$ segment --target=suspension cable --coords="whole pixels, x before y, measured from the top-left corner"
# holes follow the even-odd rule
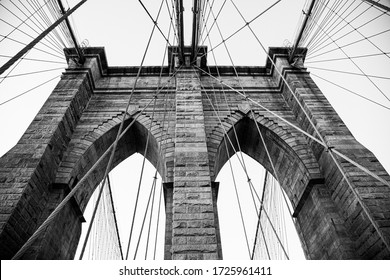
[[[372,81],[371,77],[364,72],[361,68],[361,67],[358,66],[354,60],[350,58],[349,57],[347,53],[346,53],[342,47],[341,49],[337,42],[333,41],[335,40],[329,36],[329,34],[324,31],[324,32],[339,49],[346,57],[348,57],[349,59],[361,73],[364,76],[373,84],[375,88],[377,88],[380,93],[389,101],[390,101],[390,99],[378,86],[377,84]],[[318,24],[316,23],[318,22],[314,21],[315,24]],[[319,27],[322,31],[322,29],[320,26]]]
[[[45,60],[36,58],[32,58],[22,57],[21,60],[31,61],[42,62],[50,63],[61,64],[66,64],[66,62],[62,61]],[[0,57],[8,58],[12,58],[12,56],[0,54]]]
[[[205,53],[199,57],[199,59],[205,56],[213,50],[220,46],[221,45],[225,42],[229,40],[234,36],[244,29],[247,25],[248,26],[263,15],[270,10],[280,2],[281,2],[281,0],[277,0],[276,2],[271,5],[248,22],[244,23],[246,24],[244,25],[238,29],[226,38],[224,42],[220,42],[220,43],[216,45]]]
[[[117,236],[118,245],[120,252],[121,260],[124,260],[123,252],[121,242],[119,231],[117,218],[114,204],[114,200],[113,198],[111,184],[109,175],[108,174],[107,178],[109,193],[112,207],[112,211],[115,225],[115,229]]]
[[[39,11],[37,9],[35,12],[28,17],[23,21],[15,28],[5,36],[6,37],[2,39],[1,38],[0,43],[6,38],[10,36],[8,35],[10,35],[17,29],[27,21],[36,13]],[[40,10],[41,9],[46,5],[47,5],[50,0],[48,0],[41,6]],[[3,4],[2,6],[4,7]]]
[[[235,153],[237,153],[237,152],[234,147],[234,146],[231,141],[229,136],[226,131],[226,130],[223,125],[218,114],[215,109],[207,93],[208,92],[204,90],[205,93],[208,99],[213,110],[216,115],[223,130],[225,135],[224,139],[230,140],[229,141]],[[264,211],[269,222],[275,234],[276,236],[277,234],[275,228],[272,223],[268,214],[264,208]],[[251,256],[249,245],[249,243],[248,244],[248,245],[249,259]],[[259,201],[260,201],[260,199],[255,189],[254,192],[256,195]],[[246,172],[248,179],[249,177],[247,173],[245,168],[244,171],[245,172]],[[245,235],[247,239],[246,233],[246,231],[245,229]],[[225,144],[226,149],[227,148],[227,144]],[[195,66],[196,68],[201,69],[199,68]],[[239,158],[238,156],[239,161],[241,162]],[[228,156],[229,154],[227,150]],[[280,240],[278,236],[277,238]],[[241,164],[243,167],[242,163]]]
[[[263,183],[262,193],[260,207],[258,214],[258,218],[257,223],[255,236],[252,253],[251,258],[252,261],[254,259],[255,249],[257,244],[257,240],[258,232],[259,228],[260,228],[265,245],[267,256],[270,261],[271,259],[270,254],[266,240],[264,232],[262,226],[261,219],[261,215],[263,208],[264,197],[266,189],[267,184],[268,172],[266,169],[265,172]]]
[[[336,86],[352,94],[372,103],[388,110],[390,110],[390,107],[388,107],[380,103],[366,97],[360,94],[348,89],[329,80],[315,74],[316,73],[311,72],[311,76],[312,75],[335,86]]]
[[[97,160],[93,165],[79,181],[76,185],[61,202],[38,228],[30,237],[27,241],[19,250],[12,259],[19,259],[23,254],[32,244],[46,228],[54,219],[67,203],[81,187],[85,181],[94,171],[108,154],[113,150],[115,142],[113,142],[101,156]],[[151,103],[153,99],[148,102],[140,112],[140,113],[136,115],[132,122],[128,125],[123,130],[119,135],[116,142],[120,140],[127,132],[141,115]],[[177,71],[175,71],[168,79],[167,84],[176,75]],[[160,93],[165,86],[159,90],[156,94]],[[127,107],[126,112],[128,111]],[[126,117],[126,113],[124,114]]]
[[[170,45],[169,41],[158,25],[158,21],[157,23],[158,18],[158,16],[156,20],[154,20],[149,11],[146,7],[141,0],[138,0],[138,1],[142,6],[147,14],[148,14],[149,18],[153,21],[154,26],[157,27],[157,28],[160,33],[164,38],[167,43],[171,46],[171,43]],[[159,13],[160,13],[163,2],[161,2]]]
[[[5,104],[22,96],[42,86],[60,77],[62,75],[58,75],[32,88],[17,95],[0,103],[0,107],[1,106]]]
[[[340,156],[342,155],[344,159],[350,159],[336,150],[327,146],[322,136],[309,117],[306,111],[303,107],[301,103],[294,93],[284,77],[277,68],[274,61],[273,61],[261,42],[258,37],[253,30],[249,24],[248,27],[260,45],[263,50],[267,55],[276,70],[287,86],[309,120],[309,122],[318,135],[325,146],[330,153],[331,157],[347,182],[350,189],[353,193],[356,198],[373,226],[382,240],[384,244],[390,252],[390,245],[384,236],[375,220],[374,220],[370,214],[370,211],[363,202],[360,196],[353,187],[346,174],[337,160],[332,153],[334,152]],[[367,169],[358,164],[354,164],[362,170],[370,171]],[[380,182],[385,182],[385,185],[390,186],[387,182],[381,178]],[[242,19],[245,21],[245,18]]]
[[[242,84],[238,76],[238,74],[232,58],[229,50],[227,47],[226,42],[219,27],[218,22],[216,22],[216,25],[222,40],[224,43],[225,48],[229,58],[232,65],[237,79],[242,91],[244,91]],[[242,160],[244,165],[243,167],[246,174],[248,183],[249,183],[249,187],[251,191],[252,196],[253,194],[252,189],[254,189],[253,186],[251,188],[251,181],[248,174],[246,170],[244,158],[242,157]],[[256,124],[256,126],[261,137],[264,145],[267,151],[268,153],[268,151],[263,138],[259,129],[252,110],[250,110],[252,114],[252,116]],[[238,145],[240,151],[242,150],[241,149],[234,126],[233,127],[233,128]],[[285,252],[283,244],[280,241],[279,237],[277,237],[285,253],[287,258],[288,258],[288,254]],[[275,169],[274,171],[276,176],[277,176],[276,171]],[[214,18],[215,18],[214,14],[212,11]],[[256,212],[257,210],[256,206],[255,204]],[[272,162],[270,158],[271,163],[272,165]],[[250,105],[249,103],[248,101],[248,105]],[[276,230],[275,233],[276,235]],[[250,256],[251,258],[251,253]],[[242,152],[241,155],[242,156]]]

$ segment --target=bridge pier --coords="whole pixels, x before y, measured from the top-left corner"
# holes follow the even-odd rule
[[[167,223],[167,240],[171,239],[170,251],[166,247],[165,259],[222,259],[222,254],[219,233],[219,229],[217,213],[214,209],[216,205],[216,196],[213,192],[208,155],[201,91],[201,87],[198,70],[190,69],[181,69],[176,76],[176,116],[173,189],[168,192],[173,198],[165,198],[171,201],[172,212],[170,224]]]
[[[372,153],[359,144],[304,69],[293,68],[288,62],[288,50],[281,48],[272,48],[269,53],[275,62],[276,68],[268,60],[265,67],[209,67],[211,74],[221,73],[220,82],[187,66],[179,70],[175,78],[169,77],[175,67],[172,63],[166,67],[145,67],[141,72],[129,111],[123,113],[138,67],[108,67],[103,48],[89,48],[85,50],[86,62],[81,67],[69,61],[69,67],[49,98],[18,143],[0,159],[0,259],[12,258],[61,200],[90,170],[95,167],[72,199],[22,258],[50,258],[73,259],[80,232],[83,212],[95,189],[102,180],[108,159],[94,165],[115,140],[119,126],[125,113],[125,125],[135,122],[118,143],[111,169],[135,153],[141,153],[156,167],[164,181],[166,212],[165,259],[222,259],[222,253],[216,203],[218,191],[216,176],[240,143],[243,151],[265,167],[269,172],[274,173],[255,125],[256,121],[263,135],[281,185],[292,203],[295,215],[300,225],[298,229],[308,259],[390,259],[390,252],[383,242],[389,239],[389,187],[373,178],[348,161],[340,158],[341,172],[326,149],[260,106],[252,106],[253,114],[249,114],[248,101],[231,88],[241,89],[233,70],[237,70],[245,94],[289,121],[310,135],[316,135],[308,121],[308,115],[328,144],[371,170],[389,183],[390,177]],[[307,116],[275,70],[283,74],[292,90],[308,112]],[[168,100],[162,94],[156,95],[156,90],[162,83],[166,94],[176,97]],[[157,97],[156,108],[145,107],[145,103]],[[195,63],[205,70],[206,60],[204,56]],[[210,102],[218,102],[219,113],[217,118]],[[345,173],[358,196],[354,194],[343,175]],[[206,92],[213,93],[213,101],[206,97]],[[231,145],[225,140],[227,134],[232,140]],[[174,58],[173,48],[169,50],[170,58]],[[380,228],[375,230],[372,220]],[[233,134],[234,126],[239,140]],[[361,205],[369,210],[368,216]],[[167,122],[160,121],[167,115]]]

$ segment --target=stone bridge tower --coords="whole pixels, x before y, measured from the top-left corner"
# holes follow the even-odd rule
[[[216,202],[218,191],[217,174],[240,143],[241,150],[260,163],[279,180],[294,208],[298,233],[302,241],[306,257],[310,259],[378,259],[390,258],[390,199],[389,176],[373,154],[357,142],[303,67],[295,68],[288,63],[287,48],[270,48],[269,53],[275,64],[268,59],[264,67],[236,67],[240,83],[232,67],[208,67],[205,55],[200,52],[196,68],[185,63],[179,68],[174,64],[164,67],[143,67],[128,111],[124,112],[129,94],[136,79],[137,67],[108,67],[104,48],[87,48],[85,54],[86,59],[83,65],[76,65],[68,54],[69,66],[50,96],[18,143],[0,159],[0,254],[2,259],[12,258],[21,247],[73,187],[92,169],[79,191],[21,257],[27,259],[73,259],[80,236],[84,210],[94,190],[103,177],[108,157],[95,164],[114,141],[124,114],[126,119],[125,126],[134,123],[118,142],[112,168],[136,152],[143,153],[148,144],[146,157],[158,170],[164,180],[166,215],[165,259],[222,259],[222,254]],[[347,160],[338,156],[336,162],[332,158],[333,153],[296,129],[300,129],[310,135],[316,135],[308,117],[313,122],[330,149],[335,149],[388,182],[380,182]],[[248,105],[249,97],[265,107]],[[155,109],[144,105],[157,98]],[[201,69],[219,77],[218,80],[206,75]],[[175,49],[170,49],[170,58],[176,59]],[[213,110],[213,104],[218,104],[218,117]],[[166,85],[158,95],[156,91],[160,85]],[[241,96],[234,89],[244,92],[248,98]],[[169,105],[164,102],[166,94],[170,97]],[[291,91],[278,73],[282,73]],[[265,141],[260,140],[259,130]],[[270,150],[270,158],[265,151]],[[174,78],[169,76],[176,71]],[[292,90],[298,98],[293,97]]]

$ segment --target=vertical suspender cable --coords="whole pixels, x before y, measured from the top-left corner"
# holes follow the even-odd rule
[[[112,207],[112,211],[114,219],[115,226],[115,230],[117,235],[117,239],[120,252],[121,257],[122,261],[124,259],[122,247],[120,237],[118,225],[115,208],[114,206],[114,202],[112,192],[111,184],[109,176],[107,176],[108,186],[110,199]]]

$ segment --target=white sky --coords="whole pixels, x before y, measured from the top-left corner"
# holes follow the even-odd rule
[[[73,22],[79,38],[88,40],[90,46],[105,46],[109,66],[127,65],[139,65],[153,24],[138,1],[118,0],[113,1],[89,0],[73,15]],[[314,79],[357,139],[375,154],[386,169],[390,171],[390,129],[389,125],[390,111],[362,100],[320,80]],[[2,136],[0,142],[0,155],[5,153],[16,143],[44,102],[57,82],[53,82],[11,102],[0,106],[0,129]],[[298,22],[305,1],[282,1],[251,25],[265,46],[284,46],[286,40],[293,41]],[[246,29],[228,41],[228,46],[236,65],[264,65],[267,58],[251,33]],[[378,101],[389,107],[390,103],[381,96],[364,77],[330,73],[312,69],[312,72],[354,90]],[[55,76],[58,71],[33,75],[22,78],[9,78],[0,84],[0,103],[38,84]],[[119,166],[115,172],[128,174],[131,169],[131,177],[124,178],[112,176],[113,186],[118,189],[116,197],[129,197],[129,200],[122,201],[129,217],[132,210],[130,206],[135,194],[122,195],[121,191],[136,188],[139,175],[139,162],[131,157],[132,164]],[[225,38],[242,26],[243,22],[228,0],[219,21],[222,32]],[[390,68],[390,59],[383,56],[358,61],[371,75],[386,76]],[[156,29],[145,65],[161,65],[165,45],[162,37]],[[244,16],[250,20],[275,1],[236,1]],[[230,242],[239,246],[230,248],[224,247],[224,256],[228,258],[245,258],[245,246],[234,230],[225,230],[233,233]],[[12,74],[54,68],[63,66],[58,64],[44,64],[22,61]],[[390,17],[385,15],[362,30],[368,35],[390,28]],[[192,1],[185,1],[185,44],[190,44],[192,14],[191,9]],[[314,65],[320,67],[358,72],[350,63],[344,61]],[[362,43],[347,49],[349,55],[375,53],[370,44]],[[19,45],[11,42],[0,44],[0,53],[11,55],[15,53]],[[214,51],[220,65],[230,64],[224,48],[221,46]],[[390,47],[390,35],[387,33],[374,39],[376,43],[388,51]],[[143,0],[153,16],[157,13],[159,1]],[[159,23],[162,30],[168,30],[168,16],[164,6]],[[389,97],[390,83],[383,79],[374,79]],[[128,240],[128,222],[120,221],[124,233],[122,238]],[[218,44],[221,40],[215,28],[211,36],[213,45]],[[259,177],[257,185],[262,184],[257,165],[253,164],[253,177]],[[231,217],[220,207],[221,228],[224,220]],[[221,187],[229,181],[229,173],[218,178],[221,182]],[[143,184],[147,190],[151,185],[151,179],[153,171],[144,177],[150,179]],[[6,20],[12,20],[4,10],[0,8],[0,16]],[[239,228],[239,221],[230,222],[234,228]],[[67,0],[72,8],[79,1]],[[0,22],[0,33],[4,35],[6,30]],[[31,51],[31,57],[42,56],[35,51]],[[26,43],[32,39],[18,35]],[[336,53],[330,58],[341,57],[341,53]],[[245,185],[246,181],[244,176],[240,184]],[[223,1],[216,0],[216,8]],[[4,63],[7,59],[1,59],[0,64]],[[46,59],[56,59],[46,55]]]

